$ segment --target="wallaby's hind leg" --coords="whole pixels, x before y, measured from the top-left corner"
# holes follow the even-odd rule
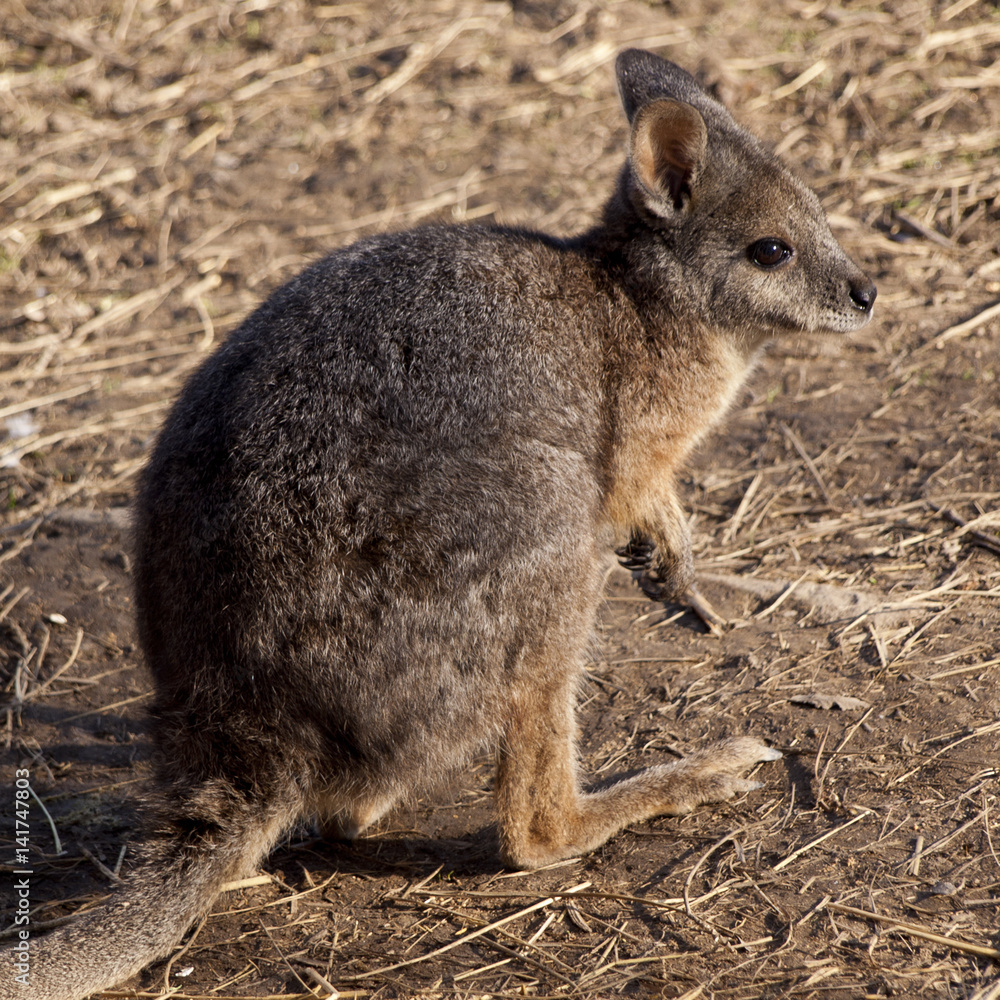
[[[571,678],[564,676],[561,683],[543,691],[533,690],[513,715],[499,754],[496,792],[501,851],[505,862],[520,869],[536,867],[594,849],[626,825],[661,815],[682,815],[702,804],[722,801],[762,786],[741,776],[754,763],[778,759],[782,754],[752,738],[740,737],[718,742],[670,764],[656,765],[595,792],[581,791],[576,763],[574,693]],[[539,671],[538,677],[552,677],[553,673]]]

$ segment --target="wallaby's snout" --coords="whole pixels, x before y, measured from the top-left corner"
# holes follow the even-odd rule
[[[820,249],[814,256],[812,271],[812,281],[815,288],[822,290],[824,278],[832,290],[817,296],[818,312],[814,329],[818,331],[852,332],[862,328],[872,319],[877,290],[873,281],[844,251],[829,230],[825,217],[817,201],[815,225],[822,230],[823,237],[815,241]]]
[[[810,281],[819,294],[812,297],[813,310],[804,309],[804,316],[809,316],[802,326],[809,332],[822,332],[847,333],[857,331],[869,323],[872,318],[877,289],[874,283],[837,244],[831,233],[825,251],[816,256],[812,263]]]
[[[850,298],[855,307],[865,316],[865,321],[871,318],[874,304],[877,294],[877,289],[874,283],[865,275],[851,282],[850,293]]]

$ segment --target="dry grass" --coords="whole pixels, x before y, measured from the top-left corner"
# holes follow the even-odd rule
[[[880,323],[848,341],[776,344],[727,429],[698,460],[690,487],[705,580],[738,626],[719,640],[699,635],[680,613],[647,604],[615,571],[582,709],[587,770],[602,776],[751,723],[786,751],[786,783],[774,768],[760,772],[766,787],[733,807],[628,831],[599,853],[536,873],[497,872],[488,828],[488,768],[395,816],[356,852],[305,842],[281,850],[262,883],[235,886],[173,964],[144,980],[151,998],[167,976],[177,996],[410,996],[939,997],[999,1000],[998,722],[1000,361],[1000,14],[987,0],[722,2],[382,2],[6,0],[0,46],[0,474],[7,511],[0,555],[0,650],[10,762],[29,762],[48,820],[68,854],[40,848],[37,864],[54,884],[34,901],[38,928],[92,903],[115,880],[131,830],[128,799],[144,772],[127,747],[143,744],[141,706],[148,693],[131,640],[122,508],[155,430],[184,378],[256,302],[311,257],[367,232],[438,218],[523,224],[568,233],[592,220],[621,163],[623,132],[609,66],[620,46],[642,43],[692,68],[817,188],[839,237],[878,279]],[[807,708],[823,695],[858,702],[845,712]]]

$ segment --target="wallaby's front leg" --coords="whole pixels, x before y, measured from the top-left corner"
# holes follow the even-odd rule
[[[748,736],[721,741],[672,763],[656,765],[590,793],[581,790],[576,758],[574,706],[575,696],[574,672],[566,670],[564,664],[537,663],[531,685],[517,692],[499,752],[496,791],[501,854],[505,863],[517,868],[533,868],[590,851],[627,825],[661,815],[685,815],[700,804],[722,801],[762,786],[741,776],[754,763],[781,758],[781,754]]]
[[[648,524],[644,530],[634,529],[627,544],[615,551],[623,566],[635,573],[640,587],[652,600],[675,601],[688,606],[699,615],[711,631],[719,632],[727,623],[701,594],[696,584],[689,526],[684,512],[675,496],[671,496],[664,503],[654,524]]]

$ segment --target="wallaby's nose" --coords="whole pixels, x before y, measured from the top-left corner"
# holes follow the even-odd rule
[[[851,282],[850,295],[852,302],[857,309],[868,313],[872,308],[877,295],[877,288],[871,280],[866,278],[860,281]]]

